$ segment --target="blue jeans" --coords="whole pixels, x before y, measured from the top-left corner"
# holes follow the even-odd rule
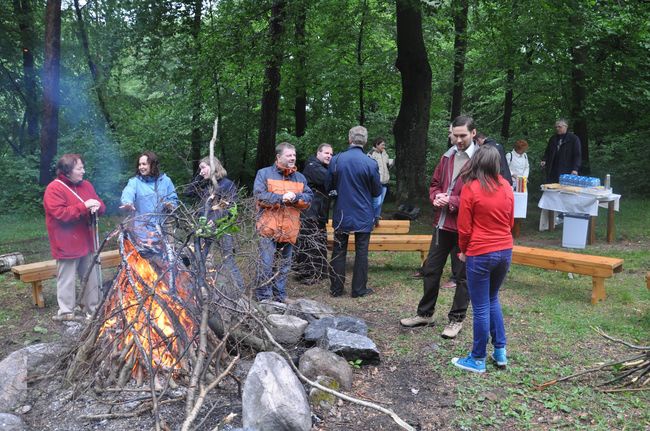
[[[501,307],[499,302],[498,293],[510,266],[512,255],[512,248],[476,256],[468,256],[466,262],[467,283],[473,311],[473,346],[471,354],[473,358],[483,359],[487,357],[486,349],[488,338],[491,337],[493,346],[498,349],[506,346],[506,336]]]
[[[259,249],[261,261],[257,276],[256,298],[259,301],[266,299],[273,299],[277,301],[284,302],[287,297],[285,287],[291,265],[293,246],[291,243],[283,243],[277,242],[271,238],[265,238],[260,238]],[[279,261],[274,266],[276,251],[279,255]]]
[[[373,200],[373,206],[375,219],[378,219],[381,215],[382,206],[386,195],[387,194],[388,186],[382,184],[382,190],[380,195],[372,198]]]

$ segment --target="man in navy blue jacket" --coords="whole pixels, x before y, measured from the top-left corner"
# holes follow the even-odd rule
[[[331,283],[330,292],[332,296],[340,296],[344,294],[345,266],[349,234],[355,233],[355,259],[352,282],[351,294],[352,298],[361,297],[373,293],[373,289],[367,288],[368,254],[368,246],[374,223],[373,197],[379,196],[382,190],[377,163],[365,154],[363,148],[367,142],[368,132],[363,126],[355,126],[349,130],[349,149],[333,157],[328,169],[328,189],[337,191],[333,214],[333,224],[335,232],[331,264],[330,279]]]

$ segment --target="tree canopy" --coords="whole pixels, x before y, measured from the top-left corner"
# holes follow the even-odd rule
[[[144,149],[159,152],[163,169],[179,184],[189,181],[199,157],[207,154],[214,118],[220,119],[216,152],[232,178],[248,186],[261,164],[267,163],[275,142],[288,141],[297,145],[299,159],[304,160],[323,142],[331,143],[337,152],[347,148],[347,129],[362,122],[371,137],[384,136],[390,154],[397,154],[397,201],[417,199],[425,188],[433,167],[447,146],[447,127],[453,109],[474,116],[479,130],[499,140],[508,151],[516,139],[528,139],[532,182],[539,184],[542,176],[537,164],[558,117],[564,117],[583,141],[584,171],[601,177],[610,172],[616,191],[647,196],[648,182],[641,173],[650,158],[640,146],[650,130],[650,10],[641,2],[585,0],[396,0],[308,0],[182,0],[4,0],[0,22],[0,152],[3,210],[40,208],[39,164],[56,162],[43,151],[54,148],[57,156],[71,151],[85,156],[89,178],[107,202],[115,202],[127,178],[133,174],[136,154]],[[58,94],[58,131],[50,127],[51,80],[48,41],[52,7],[56,9],[61,2]],[[417,62],[408,46],[398,47],[401,36],[417,43],[419,31],[423,44]],[[404,81],[410,69],[417,85],[409,89]],[[277,103],[268,105],[269,91]],[[430,79],[420,75],[428,66]]]

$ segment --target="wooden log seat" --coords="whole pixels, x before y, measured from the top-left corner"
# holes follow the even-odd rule
[[[56,259],[15,266],[11,268],[15,278],[25,283],[30,283],[32,287],[33,304],[42,309],[45,305],[42,289],[42,282],[56,277],[57,272]],[[101,252],[100,257],[102,268],[117,267],[121,261],[118,250]]]

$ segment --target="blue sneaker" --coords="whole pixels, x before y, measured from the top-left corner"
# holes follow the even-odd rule
[[[481,359],[473,358],[470,353],[467,357],[463,358],[452,358],[452,364],[459,368],[469,371],[479,373],[484,373],[486,370],[485,358]]]
[[[507,365],[506,349],[505,348],[495,348],[493,354],[491,355],[491,359],[495,362],[498,369],[505,369]]]

